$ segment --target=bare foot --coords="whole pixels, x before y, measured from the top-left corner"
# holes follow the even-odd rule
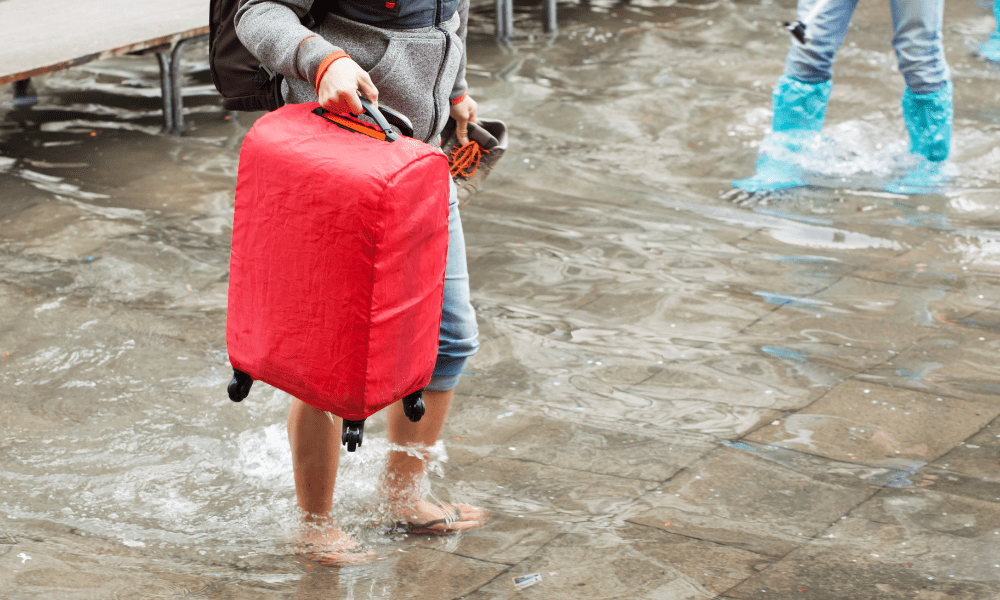
[[[336,567],[365,563],[377,559],[374,550],[362,550],[357,542],[330,519],[324,519],[307,519],[303,524],[296,540],[295,553],[304,555],[320,564]]]
[[[451,504],[437,505],[425,500],[420,500],[408,506],[397,508],[394,512],[405,521],[398,526],[407,533],[424,534],[449,535],[481,527],[488,519],[488,512],[483,509],[467,504]]]

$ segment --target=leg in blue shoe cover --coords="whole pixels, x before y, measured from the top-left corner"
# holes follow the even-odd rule
[[[773,115],[772,120],[772,132],[761,145],[761,155],[757,163],[755,176],[733,182],[734,187],[750,192],[770,191],[806,185],[802,174],[792,155],[800,150],[806,138],[822,130],[832,85],[829,80],[817,83],[808,83],[783,75],[776,86],[772,96]]]
[[[887,191],[906,194],[931,193],[940,192],[949,179],[942,169],[943,162],[949,156],[953,116],[952,93],[954,86],[949,82],[938,91],[927,94],[915,94],[909,87],[903,92],[902,101],[904,118],[911,142],[910,151],[925,158],[918,167],[903,177],[894,181],[887,187]]]
[[[950,178],[941,169],[947,163],[924,161],[916,168],[902,177],[891,182],[885,187],[885,191],[901,194],[929,194],[943,192]]]
[[[773,115],[772,120],[772,131],[777,132],[797,131],[818,132],[822,130],[832,85],[831,80],[815,83],[808,83],[783,75],[776,86],[772,96]]]
[[[910,138],[910,151],[923,156],[932,162],[941,162],[949,156],[953,119],[953,87],[950,80],[945,86],[935,92],[924,94],[916,94],[908,87],[902,95],[903,116]]]
[[[997,22],[997,30],[991,34],[990,38],[980,45],[978,51],[979,55],[985,59],[1000,63],[1000,0],[994,0],[993,10],[995,18]]]

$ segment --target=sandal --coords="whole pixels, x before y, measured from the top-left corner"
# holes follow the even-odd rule
[[[448,517],[436,519],[421,523],[397,522],[391,531],[393,533],[402,533],[418,535],[433,535],[444,536],[457,534],[466,530],[476,528],[483,524],[478,521],[463,521],[461,511],[458,507],[453,505],[454,517]],[[449,526],[456,523],[476,524],[470,527],[464,527],[450,528]]]

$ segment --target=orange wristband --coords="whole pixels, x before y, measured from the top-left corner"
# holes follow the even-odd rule
[[[315,88],[318,96],[319,93],[320,83],[327,70],[332,63],[340,58],[349,57],[348,54],[341,50],[338,50],[326,56],[320,64],[317,70],[315,82]]]
[[[455,98],[450,101],[451,105],[455,105],[461,102],[468,96],[465,92],[458,97]]]

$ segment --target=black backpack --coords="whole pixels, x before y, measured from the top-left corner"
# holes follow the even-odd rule
[[[234,19],[239,7],[239,0],[210,0],[209,64],[214,84],[223,97],[223,105],[227,110],[244,111],[272,111],[282,106],[281,87],[282,76],[265,67],[241,42],[237,36]],[[317,20],[316,15],[326,11],[325,3],[317,1],[302,23],[311,28]]]

